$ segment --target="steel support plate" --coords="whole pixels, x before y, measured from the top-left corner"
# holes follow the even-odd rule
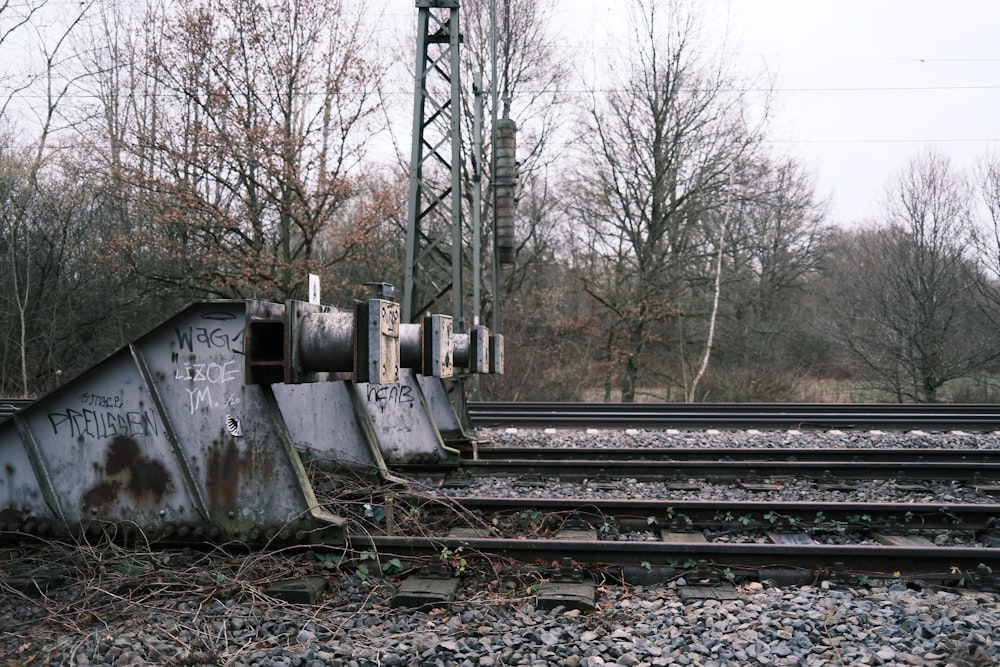
[[[891,535],[879,533],[872,533],[872,538],[880,544],[888,546],[913,547],[932,547],[935,545],[929,540],[921,536],[903,535]]]
[[[682,586],[678,587],[679,595],[682,601],[686,603],[695,601],[706,600],[716,600],[725,601],[738,599],[738,593],[732,585],[728,584],[723,584],[716,586]]]
[[[707,543],[707,540],[703,533],[697,532],[674,532],[666,530],[661,530],[661,541],[669,543]]]
[[[590,582],[576,583],[550,581],[541,583],[537,595],[537,608],[544,610],[551,610],[561,606],[572,610],[593,611],[596,607],[596,585]]]
[[[329,584],[326,578],[318,576],[311,576],[302,578],[284,580],[275,582],[265,589],[265,594],[292,604],[314,604]]]
[[[393,385],[360,383],[352,387],[367,412],[380,446],[384,460],[389,464],[398,463],[439,463],[447,461],[458,461],[459,452],[445,445],[416,375],[411,369],[400,369],[399,383]],[[439,382],[438,378],[426,378]]]
[[[356,322],[357,330],[355,335],[356,353],[355,375],[358,382],[381,384],[395,383],[399,380],[400,358],[399,338],[400,308],[398,303],[381,299],[373,299],[356,304]]]
[[[440,606],[451,602],[455,597],[460,581],[458,577],[443,578],[431,577],[411,576],[402,583],[392,601],[392,607],[400,607],[415,608],[431,606]]]
[[[815,544],[815,540],[809,535],[805,533],[780,533],[768,532],[768,537],[774,544],[795,544],[802,545]]]
[[[454,326],[452,317],[438,314],[434,314],[423,317],[422,328],[423,341],[422,346],[422,374],[439,378],[451,378],[454,374]]]
[[[463,424],[443,379],[424,376],[417,376],[416,380],[421,390],[425,403],[437,430],[445,443],[468,443],[474,439]],[[461,385],[453,383],[454,391],[459,392],[465,391]]]

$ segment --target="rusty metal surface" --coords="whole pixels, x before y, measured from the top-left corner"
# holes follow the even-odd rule
[[[194,304],[54,392],[34,402],[0,427],[0,532],[72,533],[130,531],[150,539],[206,539],[255,543],[269,540],[342,542],[344,521],[319,506],[302,462],[302,451],[331,463],[378,472],[388,480],[392,463],[459,463],[459,452],[448,444],[468,438],[441,375],[452,373],[454,360],[451,317],[428,317],[421,343],[436,377],[422,370],[400,369],[400,328],[398,303],[375,299],[353,313],[301,302],[213,301]]]
[[[384,458],[388,464],[421,462],[432,463],[451,461],[458,462],[459,451],[445,445],[436,419],[437,415],[429,405],[422,387],[427,386],[426,381],[438,387],[442,381],[438,378],[421,377],[409,369],[401,369],[399,384],[379,384],[359,383],[355,385],[358,399],[368,415],[379,443]]]
[[[45,524],[53,533],[119,529],[128,525],[154,539],[189,536],[246,541],[262,540],[284,531],[284,537],[330,527],[332,540],[343,530],[340,521],[319,509],[277,402],[269,385],[246,384],[245,341],[248,309],[259,308],[253,301],[197,303],[55,392],[39,400],[0,427],[0,518],[7,530],[24,530]]]

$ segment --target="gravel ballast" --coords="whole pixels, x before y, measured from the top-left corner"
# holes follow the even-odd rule
[[[21,592],[4,578],[17,572],[18,554],[0,560],[0,663],[9,667],[35,665],[253,665],[379,667],[621,666],[874,665],[981,667],[1000,664],[1000,594],[940,588],[893,580],[867,581],[850,586],[818,580],[808,585],[783,586],[767,580],[740,583],[732,600],[686,599],[682,577],[656,587],[627,587],[608,580],[598,587],[596,612],[536,609],[536,578],[528,574],[507,577],[503,571],[471,564],[456,601],[437,609],[410,610],[391,606],[401,578],[377,576],[360,577],[317,556],[277,554],[265,569],[247,563],[262,556],[223,553],[168,559],[164,553],[92,547],[75,549],[60,568],[65,577],[42,594]],[[498,444],[550,446],[805,447],[916,447],[999,448],[1000,438],[993,434],[723,433],[518,431],[497,430],[480,433]],[[268,585],[281,578],[307,575],[324,576],[328,589],[312,604],[291,604],[267,595]],[[899,500],[891,484],[863,486],[866,501]],[[499,495],[531,492],[494,479],[475,491]],[[587,493],[586,483],[546,486],[546,495],[578,496]],[[966,490],[944,485],[930,495],[954,502],[967,501]],[[714,487],[700,490],[710,499],[746,491]],[[629,493],[646,494],[642,484],[630,483]],[[789,485],[799,499],[810,490]],[[79,570],[67,573],[65,562]]]
[[[815,585],[786,588],[753,582],[739,587],[737,599],[683,601],[675,584],[655,589],[609,587],[601,591],[598,611],[534,610],[532,596],[498,601],[473,590],[445,608],[423,611],[390,608],[391,581],[348,579],[340,581],[328,598],[315,605],[290,605],[271,599],[193,599],[180,601],[151,599],[77,623],[76,633],[55,619],[34,618],[31,603],[4,597],[0,624],[6,629],[1,649],[8,665],[279,665],[313,667],[338,664],[351,667],[430,666],[454,667],[515,665],[728,666],[759,665],[921,665],[987,666],[1000,663],[1000,607],[994,594],[941,590],[913,590],[900,583],[841,589]]]

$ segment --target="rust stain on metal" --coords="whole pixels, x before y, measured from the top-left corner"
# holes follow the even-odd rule
[[[235,511],[237,507],[238,490],[242,469],[245,463],[234,440],[225,436],[222,442],[214,440],[207,456],[206,485],[211,506],[222,511]]]
[[[171,489],[170,476],[162,463],[140,455],[139,444],[134,440],[120,435],[112,440],[107,456],[106,471],[111,476],[128,471],[126,489],[135,499],[142,499],[150,496],[158,501]]]
[[[82,498],[83,509],[107,510],[124,493],[128,495],[133,504],[158,504],[173,487],[168,471],[161,462],[143,456],[139,445],[134,439],[123,436],[116,436],[109,444],[106,452],[103,474],[110,478],[95,485],[86,491]]]
[[[139,456],[139,448],[137,443],[132,439],[119,436],[113,439],[108,449],[106,459],[105,470],[108,475],[115,475],[130,467]]]
[[[85,512],[90,508],[101,510],[106,510],[118,497],[121,486],[120,482],[114,480],[111,480],[97,484],[87,491],[82,498],[82,507]]]
[[[16,524],[25,520],[26,516],[22,511],[12,508],[6,508],[1,510],[0,511],[0,523],[11,524]]]

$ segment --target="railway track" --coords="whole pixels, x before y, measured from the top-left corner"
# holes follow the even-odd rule
[[[476,426],[494,427],[516,426],[577,428],[598,427],[604,428],[777,429],[797,428],[815,430],[838,429],[858,430],[865,429],[907,430],[926,429],[933,431],[963,430],[986,432],[1000,429],[1000,405],[986,404],[740,404],[712,403],[690,404],[495,402],[469,402],[468,415]],[[0,399],[0,422],[31,405],[34,399]]]
[[[503,402],[471,402],[468,407],[469,415],[475,425],[490,427],[518,426],[533,427],[579,428],[773,429],[916,430],[943,431],[960,430],[987,432],[1000,429],[1000,405],[982,404],[740,404],[714,403],[686,404]]]
[[[747,573],[760,569],[791,569],[817,577],[834,570],[847,570],[859,575],[916,579],[954,585],[980,570],[991,573],[998,564],[997,506],[934,506],[878,504],[674,502],[670,503],[530,500],[455,499],[469,515],[445,517],[429,514],[425,519],[451,528],[405,534],[388,534],[370,526],[349,538],[357,551],[375,550],[387,559],[456,554],[506,559],[523,563],[551,563],[566,559],[588,566],[667,566],[681,572],[702,561],[715,568]],[[487,516],[487,523],[471,521],[471,516]],[[526,533],[522,524],[533,519],[535,523]]]
[[[60,549],[55,539],[40,542],[53,553],[27,573],[17,571],[19,542],[8,557],[0,549],[0,618],[16,619],[25,633],[36,618],[64,618],[70,630],[108,639],[130,627],[145,627],[153,610],[195,610],[184,621],[192,627],[209,610],[218,610],[222,625],[191,634],[192,640],[239,654],[246,648],[277,658],[284,647],[272,645],[278,627],[272,619],[251,639],[221,640],[258,625],[258,618],[307,611],[290,619],[286,644],[300,651],[317,618],[332,618],[327,600],[339,600],[349,634],[343,656],[350,656],[375,624],[414,622],[407,636],[421,636],[451,614],[463,619],[485,608],[499,611],[483,628],[507,618],[551,618],[555,638],[572,619],[598,623],[620,614],[625,628],[647,625],[655,605],[670,604],[671,624],[687,613],[694,628],[718,609],[754,606],[748,626],[758,632],[762,600],[770,600],[780,627],[786,627],[789,596],[822,609],[856,596],[860,613],[909,595],[920,604],[941,587],[966,589],[962,596],[993,609],[1000,587],[1000,511],[1000,438],[990,430],[967,436],[949,435],[950,428],[922,425],[931,435],[913,435],[904,427],[886,437],[801,433],[805,441],[823,440],[824,446],[788,446],[800,436],[786,433],[776,439],[777,446],[736,446],[777,436],[765,433],[746,438],[727,427],[716,433],[687,430],[683,438],[660,427],[637,435],[602,424],[599,432],[571,429],[558,422],[539,423],[562,430],[489,433],[462,450],[457,466],[393,465],[394,476],[383,480],[313,460],[307,471],[321,507],[345,518],[343,545],[289,543],[278,537],[253,551],[233,542],[200,555],[188,546],[133,537],[124,549],[113,539],[122,533],[107,525],[111,540],[81,543],[85,553],[101,553],[97,560]],[[10,644],[12,651],[66,656],[62,643],[45,637]],[[628,617],[642,595],[650,604]],[[506,629],[494,640],[497,647],[513,635]],[[440,646],[451,647],[452,623]],[[116,620],[113,610],[137,610]],[[176,644],[173,628],[166,646]]]
[[[578,498],[452,496],[438,501],[419,500],[410,505],[402,495],[395,496],[392,520],[360,520],[361,529],[351,533],[348,541],[358,551],[374,550],[388,558],[432,558],[443,553],[506,559],[523,563],[556,562],[568,558],[585,566],[670,567],[681,573],[701,561],[716,569],[742,572],[752,579],[756,569],[791,569],[815,577],[839,569],[870,577],[891,577],[968,585],[970,573],[999,567],[1000,506],[995,503],[956,504],[897,502],[733,500],[677,500],[634,498],[602,498],[597,494]]]
[[[719,568],[751,573],[757,569],[785,568],[817,573],[838,569],[873,575],[877,573],[953,582],[995,560],[1000,540],[1000,505],[953,505],[886,503],[672,501],[643,499],[489,498],[457,496],[433,510],[423,498],[417,503],[424,515],[419,530],[404,520],[387,534],[374,524],[352,538],[359,549],[368,544],[381,552],[412,557],[442,553],[490,554],[522,562],[553,561],[569,558],[579,563],[666,566],[681,571],[700,561]],[[400,497],[397,513],[406,516],[405,500]],[[423,532],[428,524],[438,527],[433,536]]]
[[[774,566],[817,572],[845,569],[954,583],[980,571],[991,588],[991,574],[998,561],[1000,450],[992,440],[996,416],[983,406],[898,411],[898,406],[878,406],[865,416],[858,405],[840,412],[838,426],[852,442],[845,447],[836,431],[825,435],[829,447],[726,447],[717,443],[738,428],[799,428],[814,406],[779,408],[733,410],[731,406],[715,406],[696,416],[685,411],[686,443],[699,439],[698,446],[674,446],[678,412],[652,407],[636,410],[581,406],[504,406],[495,410],[470,409],[479,425],[534,427],[523,433],[503,432],[502,445],[483,442],[463,452],[460,470],[437,476],[433,466],[401,466],[404,475],[426,475],[452,492],[456,517],[575,516],[583,528],[570,539],[560,538],[558,525],[532,535],[496,533],[505,518],[471,532],[366,536],[376,548],[396,553],[426,554],[436,550],[499,553],[518,560],[566,559],[634,566],[636,561],[666,567],[710,563],[717,568],[746,572]],[[894,498],[881,502],[852,502],[852,492],[883,485]],[[733,416],[717,434],[686,428],[720,414]],[[935,498],[941,492],[968,491],[973,499],[960,507],[954,500],[923,503],[916,499]],[[549,488],[576,484],[578,497],[558,500],[542,497]],[[495,499],[476,496],[480,488],[495,487],[501,477],[509,480]],[[558,442],[574,425],[583,428],[571,442],[546,447],[546,436]],[[879,446],[878,431],[884,429],[907,446]],[[744,492],[742,499],[708,498],[715,488]],[[788,490],[808,488],[813,499],[788,499]],[[645,534],[640,540],[607,538],[631,533]],[[646,438],[664,438],[660,446],[641,446]],[[622,431],[640,424],[649,432]],[[859,424],[864,424],[866,436],[858,439]],[[683,498],[685,489],[700,497]],[[767,440],[764,432],[749,440]],[[611,432],[616,444],[606,443]]]
[[[0,401],[0,421],[6,420],[18,412],[27,407],[34,401],[31,399],[18,399],[2,398]]]
[[[505,434],[504,445],[479,441],[463,449],[457,466],[399,463],[393,469],[406,481],[433,485],[433,501],[406,500],[409,483],[361,489],[345,500],[342,484],[311,480],[315,489],[333,488],[334,494],[317,496],[328,509],[349,514],[347,544],[358,552],[374,550],[383,557],[426,558],[462,550],[527,562],[571,560],[626,566],[644,564],[683,569],[697,562],[744,572],[772,565],[813,572],[839,570],[928,578],[952,583],[999,566],[1000,522],[1000,447],[935,447],[935,439],[954,432],[993,434],[999,415],[989,406],[870,406],[803,406],[633,406],[472,404],[469,411],[476,424],[533,426],[533,437],[515,445],[519,434]],[[918,447],[838,446],[834,432],[828,447],[728,447],[714,439],[738,429],[787,429],[822,424],[851,433],[884,430],[921,440]],[[853,501],[851,491],[885,483],[896,496],[883,502]],[[545,428],[576,433],[576,445],[545,446]],[[671,428],[682,428],[699,441],[697,446],[677,446],[668,440]],[[684,495],[694,490],[712,496],[712,487],[742,491],[742,500]],[[502,497],[477,496],[476,484],[492,484],[507,478]],[[543,497],[552,486],[575,484],[575,497]],[[516,517],[548,517],[530,532],[518,531]],[[788,489],[808,487],[826,498],[788,498]],[[612,446],[588,446],[589,440],[604,439],[611,432],[616,440]],[[974,500],[936,499],[940,489]],[[666,444],[643,446],[644,438],[668,436]],[[628,497],[638,483],[654,497]],[[565,522],[576,522],[582,528],[567,538]],[[382,523],[367,514],[383,511]],[[698,425],[715,428],[698,435]],[[645,434],[620,429],[649,428]],[[930,435],[904,435],[918,429]],[[573,426],[600,431],[570,431]],[[617,539],[635,533],[641,539]]]
[[[795,477],[813,480],[864,480],[877,479],[958,481],[982,484],[1000,481],[1000,450],[952,449],[882,449],[860,448],[842,449],[718,448],[644,447],[594,448],[478,446],[475,450],[465,450],[458,475],[450,473],[453,479],[462,474],[478,476],[499,475],[531,475],[575,479],[603,477],[661,480],[698,478],[708,480],[752,480],[769,477]],[[411,473],[444,471],[440,466],[413,463],[397,466],[400,470]]]

